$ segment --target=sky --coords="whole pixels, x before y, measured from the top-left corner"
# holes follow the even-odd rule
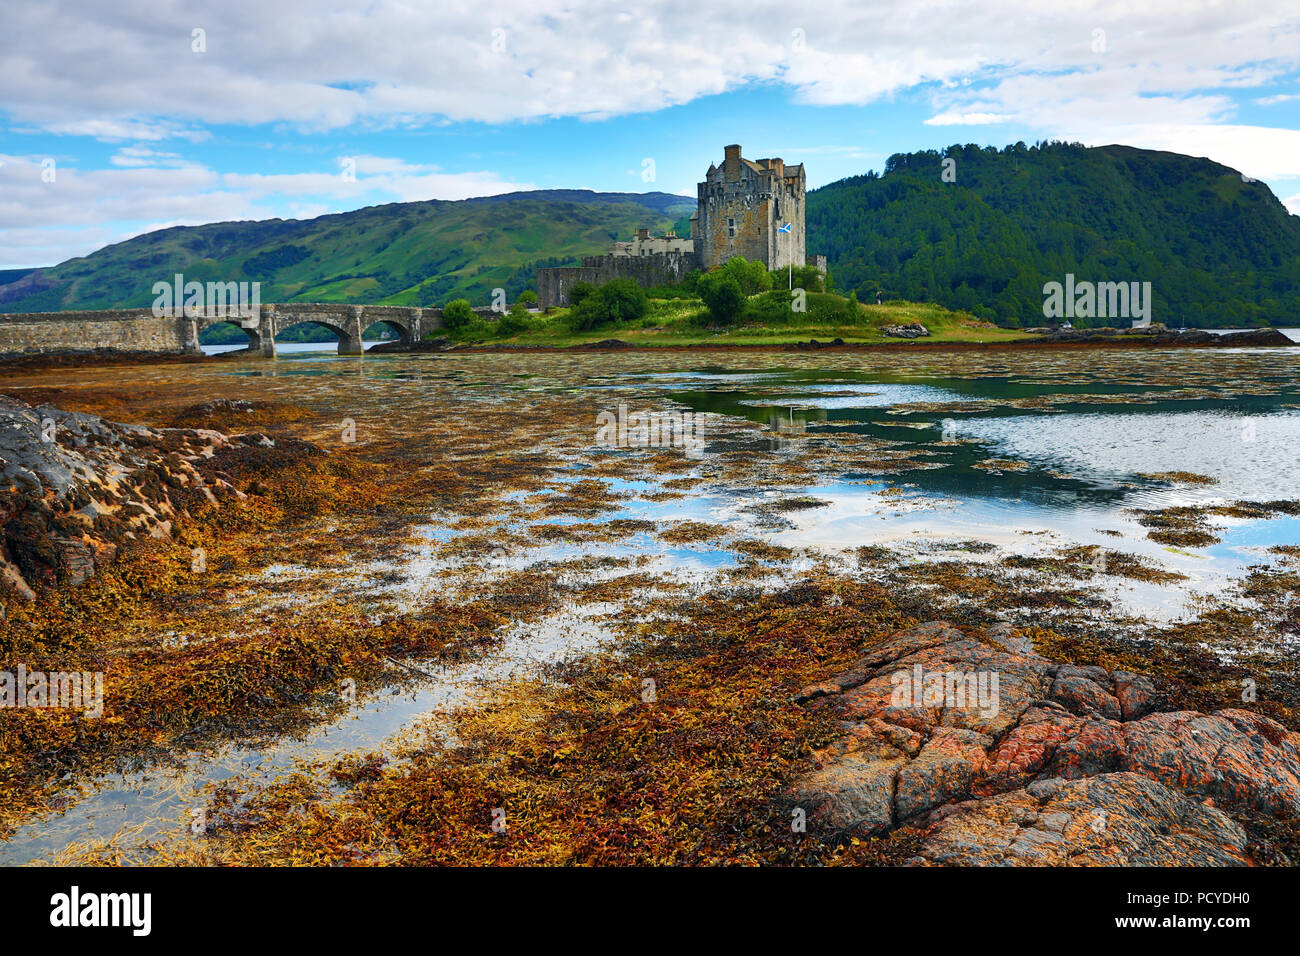
[[[728,143],[740,143],[749,159],[774,156],[805,165],[809,189],[883,166],[889,154],[966,143],[994,146],[1058,138],[1093,145],[1118,143],[1208,157],[1265,182],[1293,213],[1300,214],[1300,1],[1204,2],[1197,0],[984,0],[980,2],[840,0],[670,0],[481,0],[458,2],[303,0],[60,0],[0,0],[0,268],[45,267],[157,228],[234,220],[310,217],[388,202],[472,197],[540,187],[695,194],[695,185]]]

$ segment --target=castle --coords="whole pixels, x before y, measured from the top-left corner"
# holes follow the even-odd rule
[[[697,210],[691,221],[691,232],[703,269],[707,270],[738,256],[764,262],[771,270],[805,264],[805,174],[802,164],[786,168],[781,158],[752,161],[743,159],[740,145],[726,146],[723,166],[711,165],[704,180],[697,186]]]
[[[697,209],[690,221],[691,238],[680,238],[671,232],[661,237],[652,237],[647,229],[639,229],[631,242],[619,242],[605,255],[583,257],[581,266],[538,269],[536,278],[540,306],[545,307],[568,305],[568,291],[578,282],[601,284],[615,278],[629,278],[646,288],[679,282],[692,270],[708,270],[738,256],[763,263],[771,270],[812,264],[825,271],[826,257],[805,255],[805,172],[802,164],[787,167],[780,158],[751,161],[742,157],[740,145],[728,145],[721,166],[713,164],[697,187]]]

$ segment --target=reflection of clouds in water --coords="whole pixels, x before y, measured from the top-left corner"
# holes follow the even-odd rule
[[[1179,495],[1195,499],[1218,497],[1270,498],[1295,496],[1300,490],[1295,471],[1300,449],[1300,415],[1287,413],[1247,416],[1210,412],[1175,413],[1072,414],[960,420],[954,426],[957,438],[991,442],[999,455],[1062,468],[1073,473],[1117,476],[1182,471],[1214,477],[1219,484],[1199,487],[1179,487]]]
[[[950,390],[924,385],[871,384],[850,395],[839,394],[823,397],[805,394],[803,389],[788,398],[788,403],[801,407],[832,409],[853,408],[874,408],[900,406],[916,403],[932,403],[965,401],[966,397]],[[778,396],[739,401],[737,404],[763,406],[772,405],[781,406],[782,400]],[[837,392],[849,391],[842,386],[825,386]]]

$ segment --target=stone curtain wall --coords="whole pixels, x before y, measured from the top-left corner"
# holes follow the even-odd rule
[[[621,256],[607,255],[584,257],[581,266],[537,269],[536,279],[539,302],[542,308],[568,306],[568,291],[579,281],[599,285],[617,278],[629,278],[645,289],[682,281],[690,271],[700,268],[700,259],[695,253],[671,252],[640,256]]]
[[[542,308],[568,306],[568,294],[574,285],[580,282],[584,282],[595,285],[607,281],[604,271],[599,268],[575,267],[555,267],[551,268],[539,268],[536,273],[536,281],[539,303]]]

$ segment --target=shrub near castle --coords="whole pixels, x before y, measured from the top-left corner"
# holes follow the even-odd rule
[[[576,331],[588,331],[606,324],[625,324],[643,319],[649,311],[649,301],[644,289],[630,279],[615,279],[596,288],[590,287],[580,290],[576,286],[570,293],[571,299],[576,295],[578,300],[571,309],[570,316],[571,327]]]
[[[698,283],[698,293],[712,318],[718,324],[729,325],[740,319],[746,310],[747,298],[738,280],[731,276],[719,274],[710,274],[701,277]]]

